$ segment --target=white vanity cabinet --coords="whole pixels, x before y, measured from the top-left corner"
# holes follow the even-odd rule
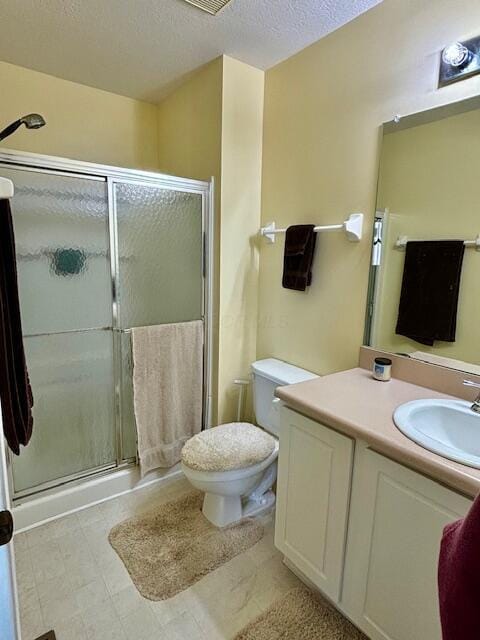
[[[351,439],[284,407],[282,408],[275,536],[275,545],[310,581],[337,603],[339,599],[343,569],[354,447]]]
[[[465,515],[472,504],[470,500],[438,483],[373,451],[363,441],[355,440],[284,407],[281,426],[275,543],[292,565],[322,592],[372,640],[441,640],[437,584],[438,556],[444,525]]]
[[[342,610],[373,640],[441,640],[437,586],[438,557],[443,526],[465,515],[471,504],[469,500],[437,483],[359,444],[356,452],[342,600]]]

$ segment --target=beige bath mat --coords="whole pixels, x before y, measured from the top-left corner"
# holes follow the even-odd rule
[[[168,599],[191,586],[204,576],[252,546],[263,537],[263,527],[255,521],[250,519],[223,529],[218,529],[209,523],[201,511],[203,495],[197,492],[192,492],[185,496],[163,505],[145,515],[127,520],[114,527],[109,534],[109,541],[124,563],[136,587],[144,597],[155,601]]]
[[[235,638],[235,640],[368,640],[366,636],[358,630],[345,618],[328,603],[305,588],[301,587],[289,592],[286,596],[274,603],[271,607],[255,620],[244,628]]]

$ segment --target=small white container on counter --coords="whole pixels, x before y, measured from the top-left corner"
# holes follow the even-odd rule
[[[391,379],[392,360],[388,358],[381,357],[377,357],[374,361],[373,370],[373,376],[376,380],[383,381],[390,381]]]

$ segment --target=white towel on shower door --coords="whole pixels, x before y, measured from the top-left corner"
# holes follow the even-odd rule
[[[149,471],[159,467],[168,468],[180,461],[182,447],[187,440],[200,431],[202,427],[203,367],[203,321],[189,322],[137,328],[132,329],[133,371],[134,403],[138,440],[138,452],[142,477]]]

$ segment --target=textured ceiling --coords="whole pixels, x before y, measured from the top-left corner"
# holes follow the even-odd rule
[[[154,102],[161,98],[179,78],[221,54],[226,54],[262,69],[267,69],[312,43],[377,4],[382,0],[232,0],[218,16],[214,17],[180,0],[0,0],[0,59],[66,79],[120,94]]]

